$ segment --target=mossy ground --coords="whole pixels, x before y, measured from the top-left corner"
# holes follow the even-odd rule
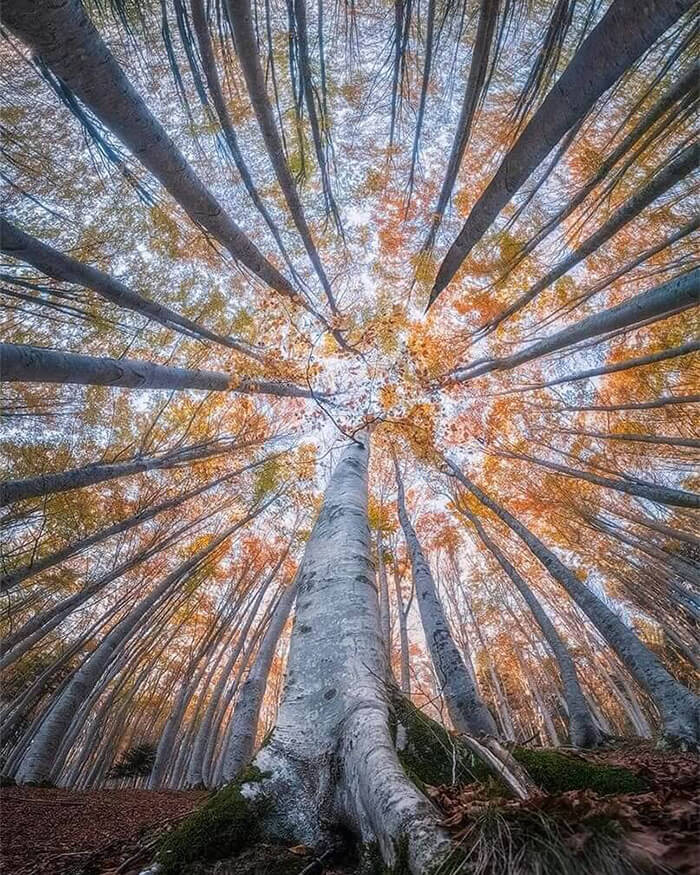
[[[403,698],[397,698],[392,702],[394,724],[400,722],[406,730],[407,746],[398,755],[408,775],[418,786],[481,782],[498,784],[481,761],[455,736]],[[593,763],[579,757],[548,749],[536,749],[514,746],[511,750],[515,759],[523,765],[540,788],[549,793],[558,793],[573,790],[591,789],[600,794],[643,792],[647,787],[645,781],[633,772],[624,768]],[[499,793],[504,789],[500,786],[496,786]]]
[[[187,818],[175,829],[166,835],[159,848],[158,859],[167,875],[177,875],[186,871],[190,864],[222,860],[234,856],[260,839],[260,820],[267,804],[264,799],[252,801],[244,797],[240,789],[243,784],[262,780],[266,776],[253,767],[249,767],[240,777],[239,781],[228,785],[212,795],[204,805]]]

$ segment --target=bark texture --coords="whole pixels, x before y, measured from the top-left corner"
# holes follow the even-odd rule
[[[327,487],[323,506],[308,543],[299,574],[297,605],[289,655],[286,686],[277,723],[269,741],[255,757],[254,765],[271,776],[242,787],[243,795],[268,797],[273,804],[262,825],[269,834],[318,846],[330,825],[342,823],[366,842],[376,841],[386,862],[395,863],[400,842],[405,846],[411,873],[424,873],[450,851],[450,842],[439,826],[436,810],[406,777],[398,761],[389,730],[385,683],[386,661],[379,625],[377,592],[370,557],[370,537],[367,515],[368,434],[360,434],[344,451]]]
[[[395,460],[395,472],[398,492],[397,501],[398,513],[410,556],[415,592],[426,640],[440,684],[440,690],[444,698],[451,721],[458,731],[474,735],[497,735],[496,723],[482,699],[455,643],[439,598],[432,574],[406,510],[403,486],[398,465]]]
[[[494,501],[466,477],[458,467],[448,460],[448,469],[480,501],[497,515],[526,545],[587,616],[638,682],[646,689],[661,713],[665,733],[670,737],[695,746],[700,742],[700,699],[672,677],[659,660],[622,621],[616,614],[612,611],[531,532],[510,513]]]

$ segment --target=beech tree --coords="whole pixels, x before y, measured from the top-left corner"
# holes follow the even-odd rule
[[[341,841],[415,875],[462,864],[459,843],[490,841],[482,823],[455,843],[436,787],[491,773],[504,793],[524,800],[547,793],[543,747],[599,747],[615,736],[635,736],[687,750],[700,747],[699,378],[697,163],[697,29],[690,0],[525,3],[515,0],[374,3],[165,0],[158,3],[8,0],[0,7],[4,209],[0,230],[2,465],[0,772],[8,781],[73,788],[207,789],[218,792],[154,850],[152,873],[227,860],[252,841],[307,847],[325,861]],[[560,841],[554,852],[591,875],[604,865]],[[623,872],[637,865],[622,840],[615,844]],[[484,851],[484,867],[503,865]]]

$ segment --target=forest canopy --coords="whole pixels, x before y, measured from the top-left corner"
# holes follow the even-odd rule
[[[1,10],[2,296],[2,672],[0,773],[18,783],[92,789],[129,781],[152,789],[226,786],[232,811],[256,804],[262,833],[318,847],[331,824],[342,823],[393,865],[402,854],[414,874],[450,853],[451,843],[425,790],[400,747],[415,712],[467,739],[471,757],[502,765],[510,792],[525,799],[538,782],[536,765],[509,755],[513,745],[591,749],[622,735],[692,750],[700,746],[700,536],[700,274],[698,270],[698,6],[688,0],[338,0],[5,0]]]

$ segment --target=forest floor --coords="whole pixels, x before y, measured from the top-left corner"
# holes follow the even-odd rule
[[[622,824],[625,845],[631,860],[638,859],[640,873],[653,860],[653,871],[691,875],[700,875],[700,758],[691,755],[659,752],[650,745],[627,743],[596,753],[585,753],[585,760],[625,767],[643,777],[649,788],[644,792],[599,795],[588,789],[546,794],[528,802],[500,799],[484,784],[431,787],[427,791],[445,814],[445,823],[462,845],[468,845],[482,816],[495,805],[509,816],[554,815],[571,827],[566,839],[574,847],[584,848],[592,824],[604,817]],[[153,857],[159,834],[195,809],[207,794],[202,792],[156,792],[132,789],[79,791],[11,786],[0,791],[2,810],[2,872],[12,875],[136,875]],[[222,867],[202,868],[202,872],[240,873],[299,872],[315,859],[305,848],[284,849],[261,845]],[[340,862],[314,870],[325,875],[350,874],[353,868]]]

